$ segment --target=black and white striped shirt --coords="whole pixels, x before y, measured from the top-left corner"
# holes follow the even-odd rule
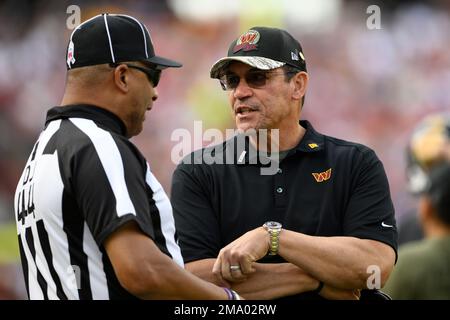
[[[131,220],[135,220],[143,232],[151,237],[160,250],[169,256],[182,267],[183,260],[175,238],[175,230],[171,204],[161,185],[152,174],[148,164],[136,147],[124,136],[125,127],[122,121],[109,111],[90,105],[72,105],[52,108],[48,112],[45,127],[34,146],[16,190],[15,199],[15,212],[21,257],[26,286],[30,299],[113,299],[134,297],[119,284],[102,242],[120,226]]]

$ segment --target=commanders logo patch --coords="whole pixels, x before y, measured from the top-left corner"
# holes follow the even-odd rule
[[[330,167],[329,169],[323,172],[317,173],[312,173],[312,174],[314,178],[318,183],[329,180],[331,176],[332,170]]]
[[[258,31],[254,30],[248,30],[248,31],[240,36],[236,42],[236,44],[233,49],[233,53],[235,53],[241,50],[248,51],[255,50],[257,49],[257,45],[256,45],[260,39],[260,35]]]

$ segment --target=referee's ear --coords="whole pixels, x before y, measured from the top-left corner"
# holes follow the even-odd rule
[[[129,67],[124,64],[120,64],[115,68],[113,77],[113,81],[118,90],[119,90],[124,93],[127,93],[129,90]]]

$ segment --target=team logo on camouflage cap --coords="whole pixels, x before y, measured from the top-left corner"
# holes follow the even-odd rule
[[[248,30],[248,31],[240,36],[236,42],[236,44],[234,48],[233,49],[233,53],[235,53],[241,50],[248,51],[255,50],[257,49],[257,45],[256,45],[260,38],[260,35],[258,31],[254,30]]]

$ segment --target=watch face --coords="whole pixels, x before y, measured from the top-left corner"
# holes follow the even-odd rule
[[[281,223],[273,221],[269,221],[265,223],[265,224],[268,229],[281,229],[282,227]]]

